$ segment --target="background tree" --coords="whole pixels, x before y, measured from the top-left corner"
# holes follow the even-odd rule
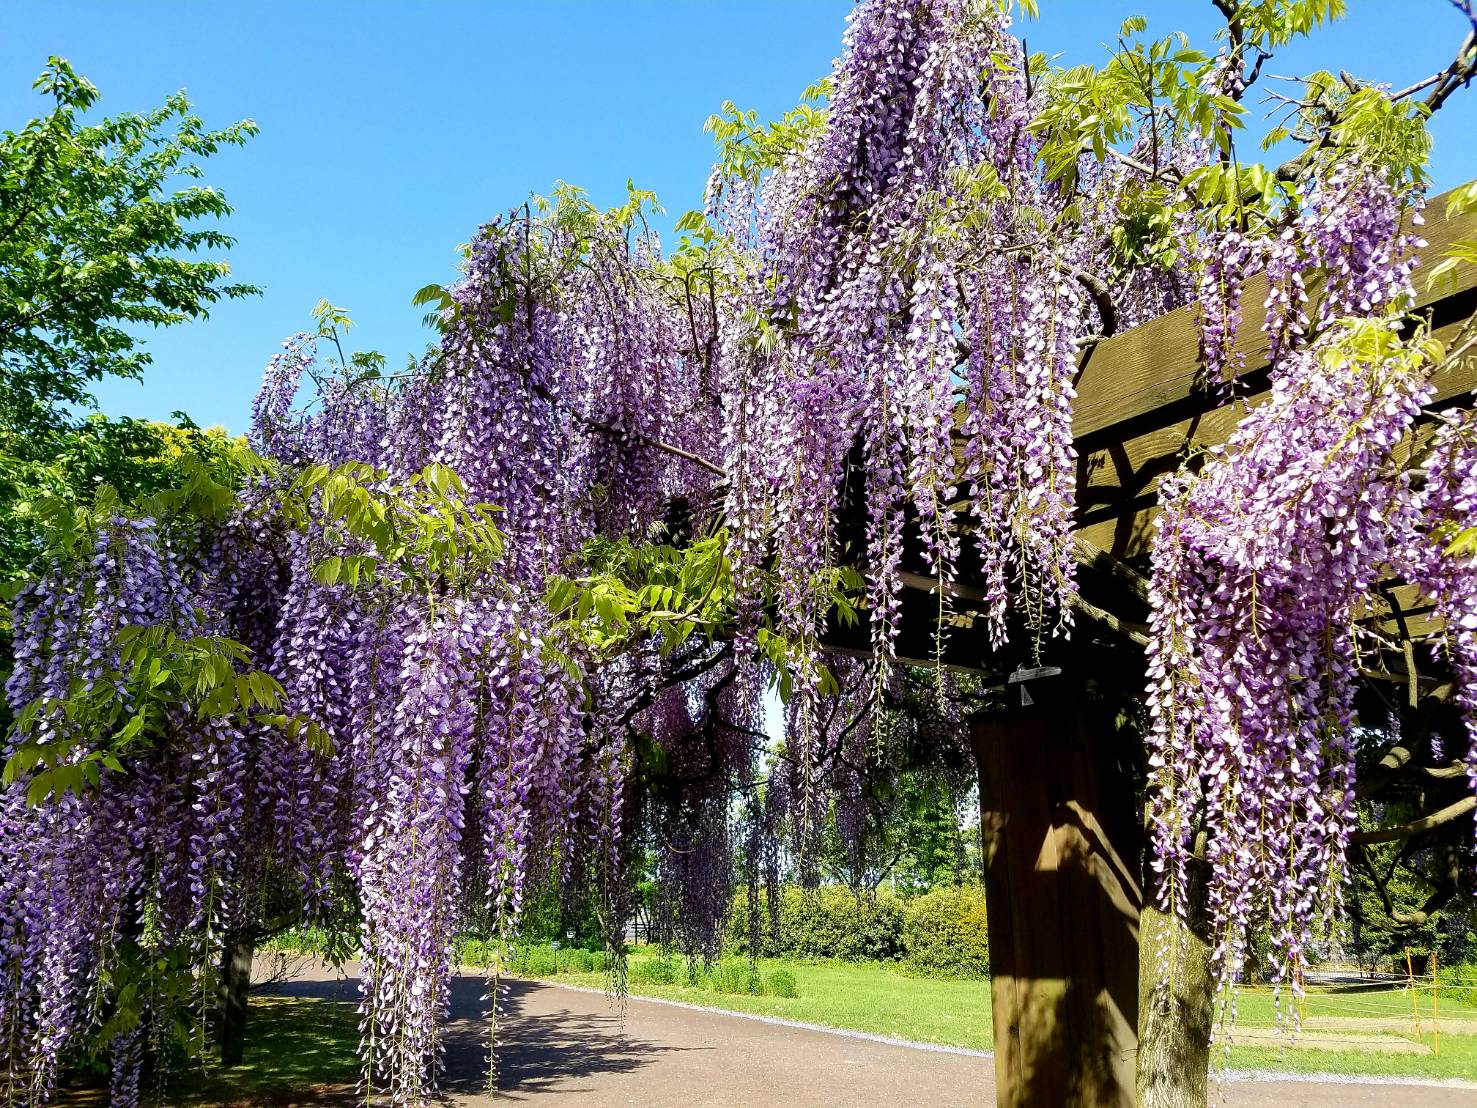
[[[227,146],[242,146],[258,129],[249,119],[219,130],[207,129],[182,91],[152,111],[88,120],[100,92],[65,60],[53,56],[33,87],[53,103],[47,114],[0,134],[0,537],[0,581],[16,580],[33,557],[31,509],[41,497],[87,498],[105,481],[129,495],[157,491],[178,479],[170,460],[211,451],[213,443],[179,413],[177,430],[133,419],[78,418],[75,412],[92,404],[88,386],[106,376],[138,378],[150,362],[142,331],[206,317],[215,302],[257,294],[256,287],[231,281],[228,263],[199,255],[226,250],[235,244],[216,224],[232,212],[223,193],[203,181],[204,161]]]

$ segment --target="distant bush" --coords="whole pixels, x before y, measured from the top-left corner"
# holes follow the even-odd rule
[[[745,959],[723,959],[713,965],[708,975],[709,983],[714,991],[731,994],[748,995],[762,995],[764,991],[764,982],[756,967]]]
[[[771,996],[791,998],[798,996],[798,990],[795,975],[789,970],[780,969],[772,971],[765,976],[765,991]]]
[[[1470,1005],[1477,1006],[1477,962],[1469,961],[1451,966],[1439,968],[1437,975],[1439,997],[1448,998]]]
[[[653,958],[638,957],[629,959],[627,976],[630,983],[667,985],[674,984],[686,977],[685,968],[680,966],[676,959],[666,955]]]
[[[989,947],[984,892],[976,885],[939,887],[907,903],[903,938],[908,964],[920,972],[933,975],[976,978],[987,976],[989,971]]]
[[[763,956],[830,959],[834,958],[853,961],[894,959],[901,956],[904,915],[902,903],[888,892],[859,896],[844,886],[827,886],[806,890],[791,886],[782,890],[778,940],[770,932],[767,908],[760,906],[763,913],[759,953]],[[741,893],[735,900],[727,931],[728,948],[740,953],[748,953],[748,899]]]
[[[628,982],[633,985],[681,985],[718,993],[738,995],[795,997],[799,995],[795,976],[791,971],[782,969],[764,973],[746,958],[724,957],[707,966],[679,956],[660,954],[654,956],[634,955],[628,961]]]
[[[315,926],[303,926],[284,931],[265,941],[261,946],[264,951],[288,954],[315,955],[335,963],[341,963],[358,956],[358,928],[327,929]]]
[[[547,977],[561,974],[603,972],[609,968],[610,958],[606,951],[591,952],[580,947],[555,949],[551,943],[531,943],[518,945],[508,968],[514,973],[534,977]],[[461,937],[457,945],[457,960],[476,966],[490,965],[494,952],[493,944],[476,937]]]
[[[517,950],[512,962],[513,972],[536,976],[549,976],[557,974],[558,966],[556,953],[549,944],[530,944]]]

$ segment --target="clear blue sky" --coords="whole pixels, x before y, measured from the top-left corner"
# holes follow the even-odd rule
[[[492,216],[560,178],[587,188],[598,203],[618,201],[628,177],[657,192],[673,216],[699,203],[712,156],[702,122],[726,97],[771,117],[792,104],[804,86],[827,72],[838,49],[849,0],[543,0],[171,3],[0,0],[0,128],[20,126],[43,107],[29,86],[50,53],[63,55],[102,89],[102,111],[142,110],[185,87],[209,124],[254,117],[263,133],[247,146],[212,159],[208,174],[238,208],[227,229],[240,240],[231,257],[238,278],[266,287],[264,297],[220,306],[206,321],[148,335],[155,362],[144,383],[105,382],[96,392],[105,412],[161,418],[180,408],[200,422],[243,430],[262,367],[285,335],[308,326],[310,308],[320,296],[350,308],[359,323],[354,345],[382,350],[395,364],[428,338],[408,300],[420,285],[455,277],[456,247]],[[1320,47],[1289,50],[1270,67],[1280,74],[1339,67],[1402,87],[1448,63],[1463,32],[1464,20],[1443,0],[1350,0],[1350,18],[1319,38]],[[1095,61],[1125,15],[1146,14],[1152,34],[1184,29],[1206,46],[1217,19],[1210,0],[1041,0],[1043,19],[1022,25],[1031,49],[1062,53],[1067,62]],[[1434,173],[1438,190],[1477,176],[1477,92],[1461,91],[1437,119]]]

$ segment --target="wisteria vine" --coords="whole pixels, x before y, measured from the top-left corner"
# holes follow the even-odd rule
[[[532,895],[579,884],[598,900],[607,942],[621,951],[641,849],[653,847],[664,912],[689,956],[715,956],[743,865],[756,933],[761,900],[776,911],[782,837],[799,872],[825,818],[860,859],[865,779],[908,743],[943,743],[963,727],[959,696],[942,676],[919,734],[883,724],[901,696],[894,668],[909,543],[938,599],[938,638],[963,563],[977,573],[989,646],[1001,659],[1036,658],[1076,611],[1074,385],[1084,352],[1122,330],[1194,301],[1205,387],[1234,392],[1242,318],[1263,311],[1273,389],[1224,446],[1164,481],[1152,562],[1150,684],[1153,851],[1166,905],[1183,912],[1187,867],[1203,852],[1221,974],[1239,973],[1253,925],[1269,920],[1281,980],[1295,983],[1319,924],[1337,911],[1352,827],[1360,624],[1376,581],[1400,576],[1435,604],[1477,768],[1477,545],[1452,538],[1477,519],[1477,431],[1466,416],[1445,417],[1410,464],[1442,350],[1408,328],[1422,181],[1337,144],[1305,162],[1254,220],[1216,125],[1171,125],[1150,111],[1115,157],[1060,134],[1062,95],[1012,34],[1008,5],[978,0],[862,0],[817,108],[766,132],[740,116],[687,237],[664,250],[646,193],[607,213],[566,185],[481,227],[456,284],[422,291],[439,330],[436,346],[403,375],[321,357],[326,331],[292,337],[265,371],[242,466],[229,480],[200,477],[174,502],[129,511],[108,500],[76,518],[16,601],[10,776],[0,798],[0,1065],[9,1104],[45,1102],[71,1056],[99,1042],[112,1052],[114,1101],[135,1103],[147,1081],[164,1082],[179,1011],[200,1039],[230,953],[268,916],[354,929],[360,960],[363,1096],[419,1106],[436,1095],[457,934],[473,928],[490,938],[492,1003]],[[822,648],[829,621],[865,618],[873,659],[865,665]],[[1228,55],[1203,60],[1203,101],[1225,107],[1242,89]],[[837,533],[848,478],[860,476],[861,535]],[[765,727],[766,689],[788,698],[782,737]],[[1243,303],[1244,279],[1265,270],[1267,302]],[[1213,218],[1196,198],[1229,181]]]

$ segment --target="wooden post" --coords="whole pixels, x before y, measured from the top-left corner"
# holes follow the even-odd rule
[[[1001,1108],[1134,1108],[1137,1040],[1140,829],[1136,819],[1134,782],[1115,739],[1112,719],[1064,676],[1031,682],[1029,698],[1036,704],[971,721],[971,741],[979,771],[991,967],[997,1105]]]

